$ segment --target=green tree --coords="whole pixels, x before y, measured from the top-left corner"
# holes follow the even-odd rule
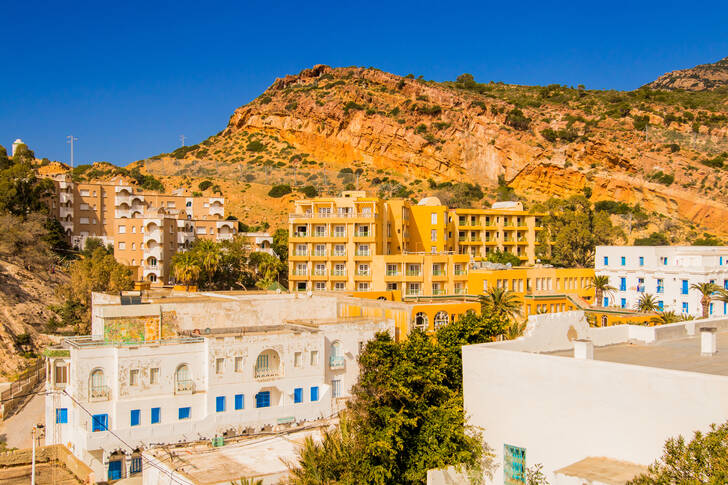
[[[709,306],[714,294],[720,290],[718,286],[713,283],[707,282],[702,282],[700,283],[694,283],[690,285],[690,289],[694,289],[701,293],[702,318],[708,318],[709,314]]]
[[[639,476],[628,482],[628,485],[666,485],[670,484],[691,485],[700,485],[704,484],[715,485],[728,483],[728,422],[718,426],[713,423],[707,433],[696,431],[692,440],[687,443],[683,436],[667,439],[663,449],[663,455],[650,466],[648,472]]]
[[[504,288],[494,287],[496,288],[490,288],[482,295],[480,295],[478,299],[481,306],[481,313],[487,316],[491,315],[497,317],[509,320],[514,320],[522,313],[522,302],[516,294]]]
[[[506,264],[511,264],[511,266],[519,266],[523,264],[519,257],[510,252],[505,251],[496,250],[491,252],[487,256],[487,261],[495,263]]]
[[[458,391],[462,391],[462,346],[492,341],[507,332],[510,323],[507,318],[498,315],[490,314],[479,315],[471,311],[437,330],[436,335],[436,340],[448,359],[448,367],[449,381]]]
[[[644,313],[654,312],[658,310],[658,305],[657,301],[653,295],[648,293],[644,293],[646,294],[641,295],[638,301],[637,306],[637,310]]]
[[[439,330],[439,336],[435,341],[420,330],[414,330],[404,342],[395,342],[389,334],[381,333],[368,343],[359,359],[360,375],[338,429],[327,432],[319,443],[308,439],[299,451],[299,462],[291,466],[292,482],[296,484],[333,483],[349,484],[366,483],[384,485],[425,483],[427,469],[444,467],[456,463],[477,482],[485,474],[490,475],[492,471],[492,455],[477,431],[466,425],[462,402],[462,382],[449,357],[449,352],[459,352],[461,340],[469,341],[471,337],[460,335],[470,332],[465,324],[449,338],[444,331],[451,323]]]
[[[278,229],[274,232],[273,237],[272,248],[274,252],[282,262],[287,264],[288,260],[288,231],[285,229]]]
[[[200,263],[193,253],[189,252],[184,252],[180,253],[176,253],[172,258],[173,272],[176,280],[185,285],[189,290],[189,286],[197,281],[200,275],[201,269]]]
[[[606,245],[613,244],[618,238],[623,237],[619,228],[613,226],[609,218],[609,214],[602,211],[595,211],[588,199],[581,195],[577,195],[565,200],[552,198],[548,200],[545,204],[534,207],[535,212],[546,212],[543,222],[545,230],[539,231],[538,238],[537,255],[542,261],[546,261],[556,266],[571,267],[593,267],[595,249],[596,245]]]
[[[603,299],[605,294],[610,295],[617,289],[609,284],[609,277],[605,275],[595,275],[592,279],[591,283],[591,287],[595,289],[595,295],[596,305],[599,307],[603,306]]]

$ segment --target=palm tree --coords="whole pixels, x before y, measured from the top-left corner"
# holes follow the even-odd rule
[[[658,306],[657,302],[652,294],[646,293],[639,298],[637,305],[637,310],[644,313],[653,312],[658,311]]]
[[[488,314],[500,316],[512,320],[521,315],[522,309],[522,302],[515,294],[503,288],[491,288],[484,294],[479,296],[479,300],[482,314]]]
[[[707,282],[703,282],[701,283],[693,283],[690,287],[690,289],[698,290],[701,294],[702,318],[708,318],[709,314],[709,306],[712,299],[715,293],[721,289],[713,283]]]
[[[200,240],[194,249],[197,254],[199,254],[201,264],[206,276],[210,280],[212,280],[214,273],[218,270],[222,257],[219,245],[210,240]]]
[[[652,322],[658,325],[662,325],[667,324],[679,322],[684,320],[683,316],[679,315],[672,311],[666,311],[664,312],[660,312],[657,316],[652,318]]]
[[[232,480],[231,485],[263,485],[263,480],[261,479],[247,478],[242,477],[237,481],[233,481]]]
[[[605,275],[595,275],[592,279],[591,283],[591,287],[595,288],[595,294],[596,306],[601,307],[603,302],[603,298],[605,294],[612,295],[616,288],[609,284],[609,277]]]
[[[173,270],[176,280],[186,285],[187,290],[189,290],[189,286],[199,278],[201,269],[198,261],[192,253],[186,252],[175,254],[172,261],[173,263]]]
[[[528,321],[524,320],[520,322],[514,320],[506,329],[505,336],[506,340],[513,340],[523,335],[527,327]]]

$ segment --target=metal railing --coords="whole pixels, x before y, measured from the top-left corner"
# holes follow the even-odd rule
[[[189,393],[193,392],[194,388],[194,384],[193,380],[189,379],[181,379],[175,381],[175,393]]]
[[[315,269],[313,273],[313,275],[318,276],[325,276],[327,273],[326,269]]]
[[[421,276],[421,271],[419,270],[407,270],[406,275],[409,276]]]
[[[280,372],[278,368],[255,368],[255,379],[276,377],[280,376]]]
[[[333,276],[345,276],[346,274],[346,270],[333,270],[332,273]]]
[[[356,275],[359,276],[368,276],[370,275],[370,271],[368,270],[365,271],[357,270]]]
[[[111,395],[111,391],[109,387],[105,385],[92,385],[89,389],[89,401],[100,401],[109,400]]]
[[[345,358],[342,356],[331,356],[329,360],[329,365],[330,369],[343,369],[345,366]]]
[[[309,272],[305,269],[300,269],[302,270],[296,269],[293,273],[294,276],[306,276],[308,273]]]

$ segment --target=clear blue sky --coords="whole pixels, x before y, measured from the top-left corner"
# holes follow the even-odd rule
[[[252,100],[275,79],[321,62],[334,66],[372,66],[401,75],[412,73],[436,80],[449,80],[466,71],[478,80],[528,84],[583,84],[592,89],[634,89],[665,72],[717,60],[728,55],[728,3],[695,1],[465,2],[352,2],[351,7],[342,2],[187,2],[37,2],[28,0],[0,2],[0,144],[7,147],[19,136],[40,156],[68,162],[70,152],[64,138],[69,134],[77,135],[76,163],[103,160],[120,165],[179,147],[178,135],[186,134],[189,145],[223,129],[234,109]]]

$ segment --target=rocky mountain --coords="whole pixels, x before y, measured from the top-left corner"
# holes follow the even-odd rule
[[[728,57],[711,64],[705,64],[686,69],[669,72],[661,76],[653,82],[647,84],[646,87],[653,89],[667,89],[672,90],[679,89],[691,91],[697,91],[710,90],[728,87]]]
[[[272,185],[284,184],[328,194],[358,186],[386,196],[396,195],[416,198],[447,190],[448,183],[473,182],[486,189],[486,200],[495,200],[508,184],[526,203],[587,192],[594,201],[607,200],[637,204],[651,216],[646,229],[678,234],[673,228],[678,224],[688,239],[705,231],[720,235],[728,234],[728,179],[723,164],[728,168],[728,94],[720,90],[694,92],[641,89],[629,92],[588,90],[583,87],[509,85],[501,83],[479,83],[466,73],[453,82],[426,81],[413,75],[402,77],[372,68],[318,66],[278,79],[256,99],[234,111],[226,128],[197,145],[185,147],[130,165],[162,179],[166,185],[197,191],[200,181],[211,180],[210,189],[220,191],[229,199],[229,210],[243,221],[276,225],[284,223],[295,193],[279,198],[267,196]]]

